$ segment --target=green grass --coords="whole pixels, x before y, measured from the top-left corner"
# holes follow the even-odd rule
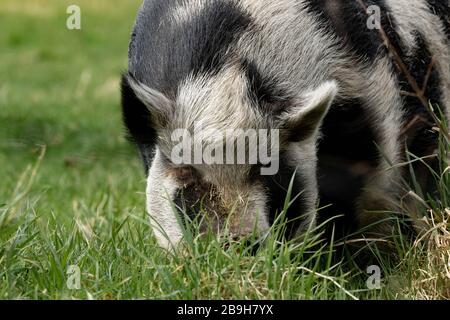
[[[379,261],[383,277],[382,290],[369,290],[366,284],[368,274],[348,261],[340,262],[333,259],[332,249],[319,243],[318,236],[313,235],[297,243],[287,243],[271,238],[266,246],[253,255],[238,244],[232,242],[226,249],[216,238],[188,238],[187,244],[173,255],[156,247],[145,211],[145,178],[136,151],[124,140],[119,107],[119,75],[126,68],[128,39],[140,1],[78,0],[82,13],[82,31],[66,30],[66,8],[73,1],[29,0],[3,0],[0,5],[0,132],[0,299],[136,299],[140,298],[155,299],[336,299],[449,298],[449,283],[444,270],[449,244],[447,220],[450,212],[446,212],[444,202],[434,203],[433,220],[429,219],[432,241],[399,246],[400,262]],[[72,265],[79,266],[81,273],[81,289],[69,290],[67,269]],[[442,192],[449,197],[447,174]]]

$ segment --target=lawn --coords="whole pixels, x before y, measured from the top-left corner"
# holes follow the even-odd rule
[[[66,8],[74,1],[58,0],[2,0],[0,4],[0,179],[0,299],[318,299],[450,298],[449,251],[448,225],[445,220],[450,214],[441,206],[435,213],[439,218],[430,223],[431,242],[403,243],[398,253],[399,261],[378,261],[381,272],[381,287],[372,288],[367,269],[357,267],[350,261],[335,261],[332,249],[319,243],[316,234],[299,243],[279,243],[275,240],[253,255],[236,243],[225,248],[213,239],[188,238],[186,247],[173,255],[156,247],[145,212],[145,175],[136,151],[125,139],[121,121],[119,80],[121,72],[126,70],[128,40],[140,0],[115,1],[101,0],[78,0],[82,15],[82,30],[67,30],[66,25]]]

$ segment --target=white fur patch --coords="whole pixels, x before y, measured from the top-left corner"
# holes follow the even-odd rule
[[[177,214],[171,203],[174,199],[175,193],[179,187],[172,177],[167,175],[162,164],[161,154],[159,150],[157,150],[154,160],[149,172],[147,188],[147,210],[150,216],[150,222],[158,242],[161,247],[168,249],[177,245],[181,240],[183,236],[183,233],[176,215]]]
[[[254,128],[261,118],[251,106],[248,96],[248,90],[245,76],[241,70],[236,66],[229,65],[217,75],[212,77],[206,76],[200,76],[194,79],[188,78],[180,87],[178,91],[177,110],[173,122],[181,128],[193,128],[195,124],[202,124],[202,133],[208,138],[210,131],[219,131],[223,132],[227,129],[243,129]]]

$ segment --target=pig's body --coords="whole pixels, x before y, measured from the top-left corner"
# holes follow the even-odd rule
[[[182,227],[172,204],[187,209],[188,214],[201,211],[200,201],[206,211],[213,212],[218,228],[228,219],[230,232],[237,235],[266,232],[284,206],[287,188],[294,174],[293,198],[299,195],[287,211],[288,218],[302,218],[291,224],[291,235],[301,233],[316,224],[316,209],[319,199],[322,205],[333,204],[330,210],[337,214],[345,213],[352,227],[364,227],[386,217],[372,211],[393,209],[389,203],[403,197],[401,181],[406,171],[397,165],[405,161],[405,147],[420,157],[431,154],[436,146],[437,136],[430,130],[434,122],[419,98],[409,95],[413,90],[385,47],[379,30],[368,28],[366,8],[375,4],[380,8],[382,29],[420,87],[427,82],[424,96],[450,116],[450,64],[449,7],[430,0],[362,0],[239,0],[147,0],[142,6],[133,33],[129,54],[129,74],[123,80],[123,103],[124,119],[131,136],[138,145],[148,172],[147,205],[158,240],[163,247],[178,243],[182,237]],[[280,129],[279,172],[270,176],[261,176],[254,165],[174,165],[170,158],[174,144],[171,140],[171,133],[180,128],[192,130],[197,122],[203,123],[205,132],[221,132],[227,129]],[[392,232],[389,222],[371,228],[371,232],[385,235]]]

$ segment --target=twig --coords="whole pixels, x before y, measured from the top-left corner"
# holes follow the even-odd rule
[[[425,123],[431,126],[434,125],[431,123],[426,119],[419,115],[417,115],[410,121],[409,121],[403,129],[401,133],[402,135],[406,133],[415,125],[419,123]]]
[[[369,238],[363,238],[359,239],[345,240],[344,241],[337,243],[334,245],[335,247],[358,243],[365,242],[365,243],[372,242],[372,243],[374,242],[389,243],[389,241],[385,239]]]
[[[427,87],[428,87],[428,83],[430,79],[432,72],[432,71],[434,67],[436,62],[435,57],[432,57],[432,59],[428,67],[427,73],[424,79],[423,85],[422,88],[422,94],[424,94],[425,95]]]
[[[391,55],[397,67],[401,73],[405,76],[407,81],[414,92],[414,96],[418,99],[424,107],[430,114],[432,118],[440,128],[442,133],[445,137],[450,144],[450,134],[431,108],[427,98],[426,99],[425,93],[433,68],[435,64],[435,60],[433,56],[432,58],[422,88],[418,84],[417,82],[411,74],[408,68],[392,43],[389,37],[382,26],[378,30],[381,38],[388,51]],[[366,13],[367,13],[367,7],[362,0],[355,0]],[[411,96],[413,95],[408,93],[407,95]],[[402,91],[403,95],[406,92]]]
[[[400,94],[403,96],[408,96],[417,98],[417,94],[409,92],[402,90],[401,89]]]

